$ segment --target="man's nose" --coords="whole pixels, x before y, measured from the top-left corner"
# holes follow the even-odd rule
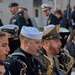
[[[8,45],[7,50],[9,53],[10,51],[10,49]]]

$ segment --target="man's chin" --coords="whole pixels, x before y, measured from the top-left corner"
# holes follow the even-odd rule
[[[59,54],[60,50],[59,51],[58,49],[57,54]]]
[[[55,54],[57,54],[55,55],[59,54],[60,50],[56,50]]]

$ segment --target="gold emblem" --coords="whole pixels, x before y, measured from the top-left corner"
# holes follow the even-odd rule
[[[4,29],[4,32],[6,32],[6,29]]]
[[[49,37],[52,38],[52,36]]]
[[[57,35],[59,32],[60,25],[57,25],[56,30]]]
[[[48,24],[50,24],[50,19],[48,19]]]

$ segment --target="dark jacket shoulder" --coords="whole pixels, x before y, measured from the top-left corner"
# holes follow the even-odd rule
[[[59,24],[59,20],[55,15],[51,13],[49,16],[49,17],[47,21],[47,25],[50,24],[59,25],[57,24]],[[49,22],[50,19],[50,23]]]

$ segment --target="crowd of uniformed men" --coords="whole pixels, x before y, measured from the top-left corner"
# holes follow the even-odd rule
[[[71,20],[69,20],[67,18],[67,10],[64,11],[64,16],[61,10],[56,10],[53,15],[52,11],[51,13],[52,6],[48,4],[42,4],[41,7],[42,11],[47,18],[47,24],[46,26],[42,28],[42,30],[37,27],[37,24],[33,16],[28,15],[28,11],[27,8],[21,7],[19,7],[18,3],[12,2],[14,3],[10,3],[9,6],[10,11],[13,16],[10,20],[10,21],[8,25],[3,25],[3,24],[0,18],[0,75],[75,75],[75,29],[74,31],[75,10],[71,13],[70,18],[71,16]],[[69,27],[70,26],[72,30],[70,32]],[[69,21],[70,21],[70,25],[69,26]]]

